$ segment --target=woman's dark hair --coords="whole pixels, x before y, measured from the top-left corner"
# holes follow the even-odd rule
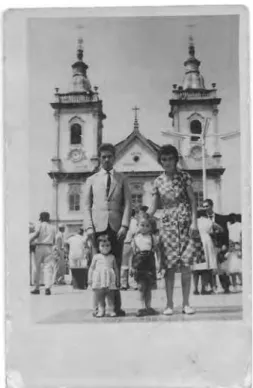
[[[50,220],[50,214],[47,212],[42,212],[41,214],[40,212],[39,221],[44,222],[49,222]]]
[[[104,143],[100,145],[98,152],[99,157],[100,157],[102,152],[104,151],[108,151],[112,153],[114,157],[116,152],[114,145],[110,143]]]
[[[157,159],[159,164],[161,164],[161,156],[164,155],[173,155],[177,164],[178,160],[179,162],[179,154],[177,148],[172,145],[168,144],[161,147],[158,152]]]

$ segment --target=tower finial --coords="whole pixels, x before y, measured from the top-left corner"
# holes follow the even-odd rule
[[[83,57],[83,38],[79,37],[78,39],[77,48],[77,57],[79,61],[82,61]]]
[[[195,55],[195,47],[193,35],[193,30],[196,26],[196,24],[188,24],[187,26],[189,30],[188,47],[188,52],[191,57],[194,57]]]
[[[190,35],[189,38],[188,51],[190,56],[193,57],[195,56],[195,49],[194,40],[192,35]]]
[[[133,108],[132,109],[134,112],[134,130],[137,131],[139,130],[139,126],[137,112],[141,109],[136,106]]]

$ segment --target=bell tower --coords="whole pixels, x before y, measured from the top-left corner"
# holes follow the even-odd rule
[[[188,171],[194,177],[195,191],[199,206],[203,200],[202,177],[203,173],[202,168],[202,147],[199,140],[199,137],[204,129],[207,118],[209,123],[205,139],[205,161],[207,176],[207,193],[215,201],[217,210],[221,211],[221,177],[225,170],[221,165],[221,160],[222,156],[220,152],[219,143],[218,108],[222,100],[217,95],[216,83],[212,83],[212,87],[206,88],[205,81],[200,71],[200,66],[201,62],[195,57],[195,45],[192,36],[189,36],[188,57],[184,63],[185,73],[183,79],[182,85],[173,84],[172,97],[169,101],[170,107],[169,117],[172,119],[173,132],[180,134],[176,139],[176,145],[181,156],[180,161],[182,168]]]
[[[102,141],[102,137],[103,121],[106,117],[103,111],[102,101],[99,97],[98,91],[98,87],[92,87],[87,74],[88,66],[83,60],[83,39],[79,37],[77,47],[76,60],[72,65],[72,77],[69,90],[63,93],[57,88],[55,89],[54,100],[51,105],[54,111],[55,123],[55,153],[52,159],[52,168],[49,174],[53,181],[54,208],[52,214],[56,222],[71,223],[81,222],[82,212],[82,198],[83,188],[87,177],[91,175],[98,164],[98,148]]]

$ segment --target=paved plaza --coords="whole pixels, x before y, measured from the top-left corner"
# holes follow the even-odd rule
[[[118,318],[104,318],[100,319],[92,317],[92,290],[73,290],[70,285],[58,286],[53,287],[51,296],[45,296],[43,286],[40,295],[31,295],[31,310],[33,322],[40,324],[71,324],[86,323],[113,322],[117,321],[122,323],[133,322],[165,320],[165,321],[214,320],[236,320],[242,318],[242,293],[231,293],[226,295],[221,292],[217,294],[207,295],[196,295],[191,294],[191,304],[196,310],[195,316],[187,316],[182,314],[182,299],[180,281],[180,277],[178,273],[176,280],[174,295],[175,312],[172,317],[165,316],[161,313],[166,304],[166,297],[162,279],[158,283],[158,289],[153,291],[153,306],[157,312],[157,316],[138,318],[134,315],[139,307],[139,292],[132,289],[121,292],[122,298],[122,305],[126,312],[126,317]]]
[[[45,296],[43,286],[40,295],[30,295],[31,311],[34,324],[19,332],[14,329],[8,349],[11,355],[11,362],[7,368],[21,375],[24,385],[17,384],[12,387],[41,388],[127,387],[153,387],[158,385],[162,387],[175,386],[201,387],[222,386],[242,386],[248,360],[248,354],[245,348],[249,334],[241,319],[242,315],[242,294],[238,293],[197,296],[191,296],[191,303],[196,309],[195,316],[186,316],[181,313],[181,291],[179,278],[177,279],[175,291],[175,314],[171,317],[166,317],[161,314],[147,318],[136,318],[135,313],[138,308],[138,292],[133,290],[122,292],[123,306],[127,314],[126,318],[92,318],[91,301],[93,291],[73,291],[70,285],[53,287],[51,296]],[[158,288],[153,294],[153,306],[160,314],[165,304],[165,289]]]

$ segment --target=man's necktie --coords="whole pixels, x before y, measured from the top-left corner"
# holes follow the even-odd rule
[[[107,197],[108,197],[110,189],[111,183],[111,176],[110,171],[107,171],[107,180],[106,193]]]

